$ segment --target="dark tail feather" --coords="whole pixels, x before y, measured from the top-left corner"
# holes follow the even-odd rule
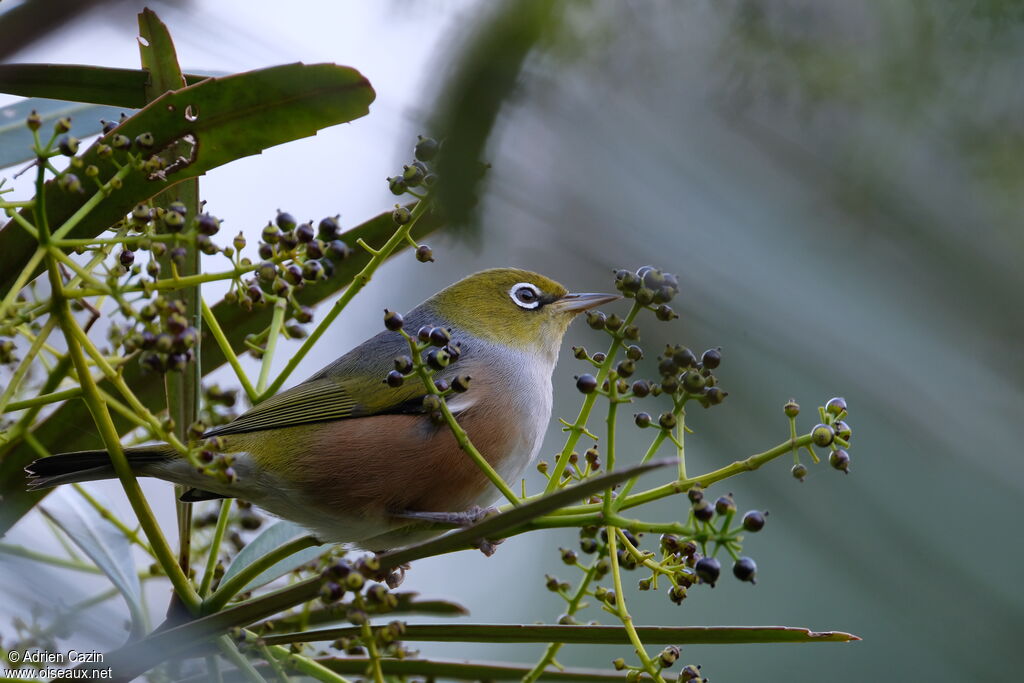
[[[104,450],[93,450],[59,454],[35,460],[24,469],[28,473],[29,490],[43,489],[67,483],[91,481],[117,477],[108,453]],[[145,465],[164,461],[172,457],[166,446],[154,446],[127,450],[126,454],[130,464],[137,473]]]

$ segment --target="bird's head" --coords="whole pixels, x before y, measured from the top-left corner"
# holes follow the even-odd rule
[[[512,348],[555,356],[569,324],[577,314],[605,303],[619,299],[619,295],[592,293],[571,293],[562,285],[540,274],[518,269],[503,268],[482,271],[469,276],[443,290],[426,302],[432,308],[452,323],[456,328],[483,339]]]

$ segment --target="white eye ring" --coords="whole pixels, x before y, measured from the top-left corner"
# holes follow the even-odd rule
[[[541,303],[541,293],[538,287],[528,282],[521,282],[512,286],[508,294],[515,304],[524,309],[530,310],[538,308]],[[532,295],[532,299],[526,300],[520,298],[522,288],[528,290]]]

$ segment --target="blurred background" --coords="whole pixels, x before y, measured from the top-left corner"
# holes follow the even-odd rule
[[[819,464],[802,484],[790,477],[788,457],[711,490],[734,493],[740,509],[769,509],[768,527],[744,546],[760,567],[756,587],[725,579],[713,590],[696,588],[679,608],[662,593],[629,593],[638,622],[671,625],[779,624],[857,633],[864,641],[848,645],[689,647],[682,654],[714,680],[1018,680],[1024,656],[1016,642],[1024,622],[1023,546],[1017,520],[1024,498],[1024,466],[1017,437],[1024,410],[1024,232],[1022,228],[1024,3],[1009,0],[700,2],[289,2],[150,2],[171,29],[184,70],[231,72],[292,61],[345,63],[364,72],[378,93],[368,117],[215,170],[201,181],[202,195],[229,230],[255,234],[280,207],[304,219],[340,213],[347,228],[394,204],[384,180],[408,161],[417,132],[447,137],[452,196],[443,198],[457,228],[431,240],[437,263],[422,265],[408,255],[388,263],[294,377],[298,381],[378,329],[380,308],[410,308],[428,293],[480,268],[513,265],[545,273],[578,290],[610,289],[612,268],[653,264],[680,275],[677,322],[648,326],[643,342],[651,358],[666,341],[723,349],[722,384],[731,394],[719,409],[691,413],[688,459],[690,473],[711,470],[779,443],[789,436],[781,406],[791,397],[803,405],[802,430],[815,423],[816,407],[834,395],[846,396],[854,434],[849,477]],[[548,532],[509,540],[493,558],[464,553],[417,563],[402,587],[464,603],[474,621],[553,622],[564,606],[543,587],[545,572],[574,580],[555,549],[577,543],[573,533]],[[29,0],[0,7],[3,61],[85,63],[136,68],[136,1],[58,3]],[[72,602],[92,591],[76,575],[25,573],[28,564],[3,556],[2,625],[46,599]],[[539,646],[424,644],[424,654],[532,662],[542,653]],[[108,627],[121,605],[105,602],[75,627],[104,647],[117,646],[125,635]],[[580,401],[571,379],[581,366],[565,352],[555,382],[556,414],[572,419]],[[604,667],[627,649],[567,647],[561,663]],[[652,520],[685,518],[685,502],[671,499],[643,513]],[[624,422],[622,452],[638,459],[648,439]],[[146,483],[169,525],[174,516],[169,485]],[[36,534],[40,521],[28,516],[3,541],[23,544]],[[566,341],[596,349],[605,341],[580,323]],[[98,487],[127,518],[131,513],[117,486]],[[562,441],[553,427],[541,455],[550,459]],[[477,159],[493,166],[481,183],[469,171]]]

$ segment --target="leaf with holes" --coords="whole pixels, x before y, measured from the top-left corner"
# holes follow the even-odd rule
[[[64,236],[75,238],[92,238],[122,218],[140,202],[183,180],[196,177],[235,159],[253,155],[275,145],[316,134],[320,129],[364,116],[376,95],[369,83],[357,70],[332,64],[307,65],[296,63],[207,80],[162,95],[100,140],[82,155],[83,164],[97,166],[102,182],[111,177],[119,170],[113,158],[101,158],[96,148],[117,133],[132,139],[145,132],[153,135],[153,154],[186,142],[189,152],[168,160],[169,166],[160,174],[129,173],[119,189],[106,196]],[[11,220],[0,231],[0,292],[11,286],[37,246],[35,240]],[[46,214],[55,231],[86,202],[89,196],[61,192],[51,180],[46,191]],[[28,210],[24,217],[33,219]]]

